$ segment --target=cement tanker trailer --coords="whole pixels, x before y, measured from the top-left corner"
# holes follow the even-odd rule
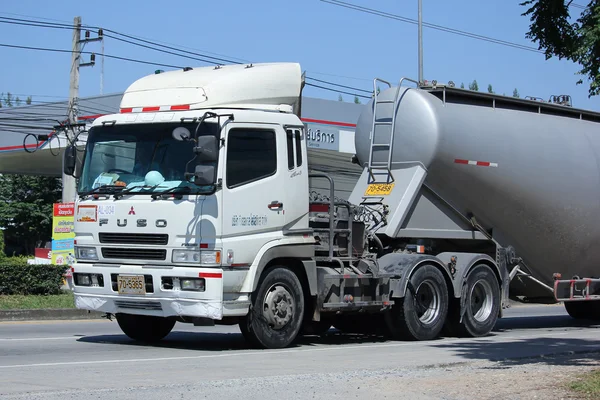
[[[398,86],[383,90],[368,104],[359,119],[355,135],[356,155],[354,161],[366,167],[360,181],[370,186],[358,185],[349,201],[379,210],[384,222],[372,227],[385,248],[392,252],[399,252],[397,243],[403,240],[426,253],[438,254],[446,251],[487,254],[497,262],[505,306],[508,295],[533,302],[564,302],[568,313],[575,318],[600,318],[599,296],[600,222],[600,114],[560,105],[469,91],[443,85],[413,88],[402,85],[403,79]],[[464,304],[481,301],[492,294],[488,287],[474,287],[470,294],[463,290],[462,307],[449,307],[455,310],[465,309]],[[375,86],[389,83],[376,79]]]

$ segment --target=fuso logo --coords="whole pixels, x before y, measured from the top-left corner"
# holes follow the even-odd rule
[[[133,205],[128,213],[130,215],[134,215],[136,214]]]

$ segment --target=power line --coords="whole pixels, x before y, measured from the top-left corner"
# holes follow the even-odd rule
[[[220,64],[212,60],[227,62],[233,64],[242,64],[239,62],[228,59],[209,56],[204,54],[187,51],[164,45],[137,37],[112,30],[88,25],[82,25],[82,29],[103,29],[103,36],[137,46],[173,55],[211,64]],[[54,23],[25,19],[0,17],[0,23],[6,23],[29,26],[60,29],[71,29],[73,28],[70,24]],[[104,57],[146,64],[162,66],[180,69],[182,67],[116,56],[104,54]],[[73,52],[69,50],[44,48],[38,47],[21,46],[5,44],[0,44],[0,46],[23,49],[69,53]],[[306,79],[311,79],[315,81],[335,86],[370,94],[372,91],[357,88],[319,79],[309,77]],[[318,85],[308,84],[308,86],[317,87],[326,90],[348,94],[357,96],[356,93],[343,92],[334,89],[323,87]],[[147,45],[104,33],[111,32],[118,35],[149,44]],[[164,48],[177,51],[184,54],[179,54],[172,51],[164,50]],[[185,54],[192,54],[203,58],[192,57]],[[82,51],[81,54],[93,54],[90,52],[86,52]],[[357,95],[366,99],[368,97]]]
[[[219,64],[217,62],[187,55],[183,54],[179,54],[174,52],[138,43],[125,39],[121,38],[108,34],[104,33],[103,36],[134,45],[137,46],[157,51],[164,53],[199,61],[215,65]]]
[[[306,79],[308,79],[319,82],[336,86],[344,88],[358,91],[370,94],[371,94],[374,92],[366,90],[349,86],[338,84],[327,81],[322,80],[310,77],[307,76]]]
[[[509,47],[520,49],[543,54],[544,52],[533,47],[506,41],[468,32],[435,24],[423,22],[422,25],[433,29],[462,36],[480,40]],[[378,10],[356,5],[338,0],[320,0],[323,2],[342,7],[374,15],[396,20],[407,23],[418,24],[417,20],[385,12]]]
[[[104,57],[116,59],[149,65],[153,65],[166,67],[178,69],[182,69],[184,67],[167,64],[157,63],[148,61],[140,60],[124,57],[105,54],[104,53]],[[11,48],[31,50],[52,52],[67,53],[72,53],[72,50],[58,49],[37,47],[16,45],[6,44],[0,43],[0,47],[6,47]],[[92,52],[86,52],[82,51],[81,54],[92,54]]]
[[[82,25],[81,29],[94,29],[98,30],[102,29],[104,36],[117,40],[138,46],[182,57],[184,57],[212,64],[220,64],[217,61],[221,61],[233,64],[241,64],[240,62],[189,51],[178,49],[174,47],[163,45],[159,43],[144,39],[131,35],[119,32],[111,29],[88,25]],[[0,17],[0,23],[7,23],[21,25],[40,27],[59,29],[73,29],[72,25],[55,23],[47,23],[47,22],[16,18]],[[117,35],[121,36],[141,42],[149,44],[156,47],[147,46],[143,44],[134,42],[105,33],[107,32],[111,32]],[[160,47],[205,58],[201,59],[195,58],[181,54],[174,53],[166,50],[155,48]],[[205,59],[210,59],[215,61],[210,61]]]
[[[360,97],[366,99],[371,99],[371,97],[343,91],[340,91],[335,89],[324,87],[322,86],[309,83],[306,83],[307,86],[309,86],[318,88],[330,91],[337,93],[341,93],[351,95],[358,97]]]

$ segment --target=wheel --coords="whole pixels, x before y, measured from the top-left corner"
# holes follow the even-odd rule
[[[301,284],[296,274],[286,267],[277,267],[272,269],[262,278],[258,290],[252,295],[252,306],[247,316],[240,321],[240,329],[247,341],[254,346],[273,349],[287,347],[296,339],[301,329],[304,316],[304,298]]]
[[[564,305],[567,312],[572,318],[577,319],[590,319],[588,320],[598,319],[598,315],[600,314],[597,309],[593,308],[599,303],[596,301],[565,301]]]
[[[117,313],[116,317],[118,324],[123,332],[132,339],[139,341],[152,342],[159,341],[169,334],[175,325],[175,320],[162,317],[149,316],[141,315],[123,314]]]
[[[445,279],[441,271],[432,265],[426,265],[417,269],[410,278],[404,299],[394,299],[395,303],[385,314],[385,320],[390,334],[396,339],[413,340],[431,340],[438,336],[444,325],[448,311],[448,291]]]
[[[494,327],[497,321],[501,304],[501,294],[499,284],[493,271],[488,265],[476,265],[469,273],[464,289],[466,297],[464,307],[465,307],[461,323],[460,318],[461,309],[459,300],[455,305],[450,312],[447,324],[448,327],[447,332],[451,332],[453,336],[480,337],[488,334]]]

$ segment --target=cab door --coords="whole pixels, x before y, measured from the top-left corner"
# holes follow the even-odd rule
[[[285,221],[285,212],[288,201],[286,194],[287,153],[285,133],[282,126],[267,124],[228,123],[226,127],[224,148],[225,152],[222,188],[222,205],[223,225],[222,230],[223,250],[226,255],[229,250],[233,251],[233,264],[251,264],[259,250],[265,243],[281,237]]]

